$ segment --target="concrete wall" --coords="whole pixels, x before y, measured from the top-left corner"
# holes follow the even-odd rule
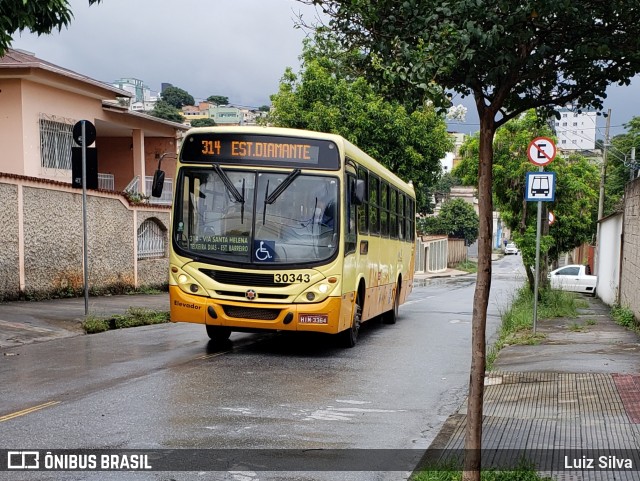
[[[0,183],[0,205],[4,206],[0,210],[0,224],[2,228],[0,232],[0,300],[3,296],[3,293],[19,285],[19,272],[16,268],[19,258],[18,207],[18,186],[9,184]]]
[[[0,173],[0,221],[3,228],[0,232],[0,300],[20,297],[21,292],[30,295],[51,293],[69,288],[76,289],[83,287],[83,248],[82,191],[61,183]],[[162,229],[168,244],[169,208],[131,205],[120,194],[88,191],[87,199],[88,267],[90,288],[97,289],[121,286],[141,287],[165,284],[168,280],[168,251],[163,258],[137,260],[137,229],[145,220],[152,218]]]
[[[597,262],[596,271],[598,276],[597,295],[607,304],[612,306],[618,302],[619,287],[620,281],[620,264],[621,246],[623,223],[623,214],[618,214],[607,217],[600,222],[600,238],[599,242],[602,247],[599,251]]]
[[[634,312],[636,319],[640,319],[640,297],[638,294],[640,287],[640,179],[637,179],[632,182],[628,183],[625,192],[624,218],[622,248],[622,262],[620,286],[620,304],[630,309]]]

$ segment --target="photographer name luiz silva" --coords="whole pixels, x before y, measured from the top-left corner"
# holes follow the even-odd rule
[[[612,455],[603,455],[596,458],[581,456],[579,459],[564,455],[564,469],[571,469],[633,469],[634,467],[632,458],[623,458]]]
[[[43,453],[37,451],[7,451],[7,470],[16,470],[66,471],[85,470],[126,471],[152,470],[148,454],[135,454],[131,453],[125,454],[101,453],[91,454],[68,453],[62,454],[49,451]]]

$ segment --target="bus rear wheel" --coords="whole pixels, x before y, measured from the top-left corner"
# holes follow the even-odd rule
[[[339,333],[341,343],[344,347],[351,348],[355,346],[357,342],[357,338],[361,322],[362,309],[360,299],[358,298],[355,303],[353,317],[351,326],[347,329]]]
[[[227,327],[222,326],[206,325],[206,330],[209,337],[212,341],[224,341],[228,340],[231,334],[231,329]]]
[[[395,324],[397,320],[399,313],[400,287],[401,289],[400,283],[396,287],[393,303],[393,306],[391,310],[384,313],[382,315],[383,322],[386,324]]]

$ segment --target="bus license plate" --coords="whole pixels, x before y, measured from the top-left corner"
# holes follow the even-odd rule
[[[324,314],[301,314],[299,320],[299,324],[328,324],[328,315]]]
[[[309,283],[311,279],[310,274],[306,273],[274,273],[274,282],[277,283],[291,284],[296,283]]]

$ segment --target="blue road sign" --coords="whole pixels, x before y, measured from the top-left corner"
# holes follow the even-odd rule
[[[528,172],[526,176],[526,180],[525,201],[534,201],[551,202],[555,200],[555,172]]]

